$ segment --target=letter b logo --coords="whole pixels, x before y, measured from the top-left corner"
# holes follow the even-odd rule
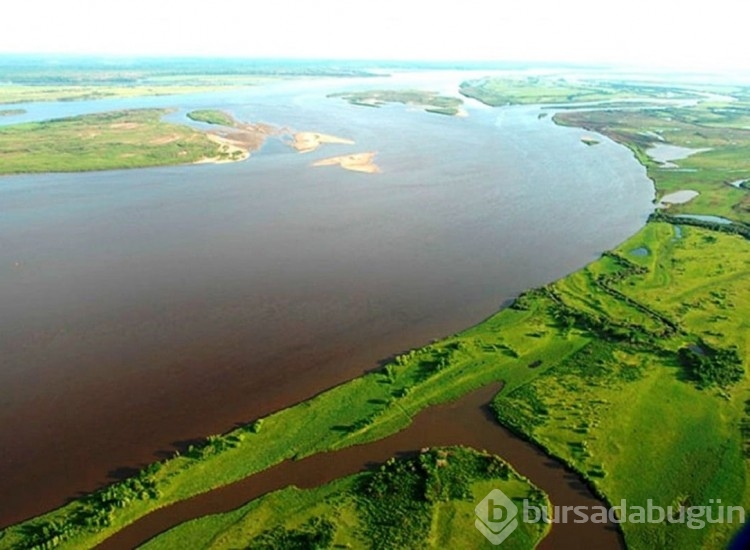
[[[501,491],[495,488],[476,506],[475,511],[477,518],[475,521],[475,527],[494,545],[500,545],[518,526],[518,521],[516,517],[518,513],[518,507]]]

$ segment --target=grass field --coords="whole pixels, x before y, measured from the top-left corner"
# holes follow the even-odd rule
[[[368,548],[388,550],[392,548],[477,548],[487,544],[482,534],[473,527],[476,503],[496,487],[521,506],[520,500],[529,499],[536,506],[549,506],[546,496],[499,458],[465,448],[456,447],[425,450],[419,456],[392,460],[371,471],[340,479],[315,489],[305,490],[290,487],[262,497],[232,512],[204,517],[179,526],[145,544],[144,550],[183,549],[186,539],[201,548],[227,549],[243,547],[257,549],[298,548]],[[521,549],[533,548],[545,533],[546,525],[520,522],[519,527],[503,547]]]
[[[679,350],[692,344],[710,348],[738,348],[744,358],[750,345],[750,324],[746,315],[750,308],[750,287],[745,283],[750,265],[750,243],[741,237],[718,235],[704,229],[684,227],[678,240],[672,225],[652,223],[616,251],[646,271],[610,283],[614,293],[597,281],[622,269],[612,257],[606,257],[583,270],[551,286],[547,291],[577,312],[627,330],[592,340],[590,344],[525,386],[499,395],[494,403],[500,420],[581,471],[601,493],[616,505],[623,499],[643,507],[650,498],[658,505],[708,505],[711,498],[728,504],[748,506],[743,431],[749,385],[747,378],[732,387],[701,386],[679,360]],[[700,530],[687,529],[684,525],[622,525],[630,548],[721,548],[738,525],[712,525]],[[671,332],[648,309],[672,321],[680,329]],[[634,256],[628,252],[643,246],[649,250],[648,257]],[[577,319],[570,334],[582,329],[582,319]]]
[[[186,126],[162,122],[162,117],[168,111],[161,109],[123,111],[86,115],[69,118],[0,127],[0,174],[87,171],[181,164],[192,163],[203,159],[221,157],[220,147],[203,133]]]
[[[416,90],[368,90],[360,92],[348,92],[332,94],[328,96],[341,98],[354,105],[373,107],[379,107],[388,103],[399,103],[422,108],[426,111],[432,113],[453,116],[463,113],[461,107],[463,102],[460,98],[440,95],[435,92]]]
[[[0,549],[53,542],[63,548],[90,548],[149,511],[235,481],[286,459],[375,440],[403,428],[420,409],[455,398],[495,380],[506,382],[494,403],[499,420],[579,471],[608,502],[643,506],[648,498],[663,506],[708,506],[710,499],[721,499],[724,506],[750,506],[747,470],[750,441],[750,380],[747,373],[750,344],[750,240],[708,228],[653,221],[633,237],[586,268],[544,288],[525,293],[511,306],[471,329],[398,357],[381,369],[330,390],[310,400],[223,435],[212,436],[183,455],[152,465],[139,475],[0,533]],[[744,102],[728,115],[715,105],[642,111],[598,111],[557,115],[558,122],[582,126],[627,144],[647,167],[659,193],[680,189],[698,189],[703,197],[669,211],[727,215],[738,222],[746,219],[742,206],[748,190],[725,184],[724,176],[743,177],[746,141]],[[351,477],[312,491],[284,490],[229,514],[207,518],[178,528],[192,540],[209,542],[217,532],[262,534],[255,520],[306,536],[308,519],[321,513],[320,502],[351,491]],[[622,524],[629,548],[722,548],[739,526],[714,523],[693,530],[682,524]],[[644,153],[658,134],[666,143],[694,147],[710,146],[712,151],[676,161],[677,169],[659,166]],[[347,511],[335,525],[336,536],[362,528],[361,518]],[[297,508],[290,523],[273,507],[274,498]],[[451,541],[449,522],[438,521],[436,540]]]

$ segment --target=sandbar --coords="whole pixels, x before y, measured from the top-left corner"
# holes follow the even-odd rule
[[[202,159],[195,164],[210,163],[216,164],[241,161],[247,159],[251,153],[258,150],[269,136],[279,134],[280,130],[270,125],[264,124],[240,124],[232,132],[217,132],[211,131],[207,133],[207,137],[212,141],[220,145],[219,155]]]
[[[330,135],[313,132],[298,132],[293,135],[292,147],[301,153],[306,153],[314,151],[323,144],[342,144],[353,145],[354,141],[348,139]]]
[[[337,165],[345,169],[355,171],[369,173],[376,173],[380,172],[380,168],[374,163],[375,152],[364,152],[355,154],[345,155],[324,159],[314,162],[312,166],[332,166]]]

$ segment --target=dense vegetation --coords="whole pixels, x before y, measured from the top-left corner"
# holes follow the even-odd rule
[[[246,548],[248,550],[276,550],[282,548],[286,550],[314,550],[330,548],[333,544],[336,527],[332,521],[319,518],[313,518],[301,526],[293,529],[287,529],[281,526],[265,531],[250,541]],[[182,540],[173,547],[181,548]]]
[[[680,360],[690,373],[702,387],[709,387],[714,385],[724,388],[729,388],[743,379],[745,372],[742,364],[742,360],[736,348],[726,349],[715,349],[705,345],[701,346],[687,347],[680,349],[679,356]]]
[[[449,115],[456,115],[460,113],[463,102],[460,98],[440,95],[436,92],[413,90],[369,90],[360,92],[347,92],[332,94],[328,97],[339,97],[355,105],[374,107],[379,107],[388,103],[400,103],[419,107],[430,113]]]
[[[514,499],[529,499],[536,506],[549,506],[544,494],[512,470],[510,466],[498,457],[461,447],[427,449],[415,456],[391,460],[370,471],[341,479],[313,490],[285,489],[261,498],[235,511],[194,520],[157,537],[144,547],[149,550],[182,548],[185,540],[193,540],[193,533],[199,533],[202,540],[210,539],[212,548],[246,547],[255,550],[354,547],[388,550],[395,548],[478,548],[484,540],[479,532],[473,528],[474,505],[492,489],[497,487]],[[530,548],[541,539],[546,528],[544,524],[523,524],[504,545],[510,548]]]
[[[51,172],[67,172],[181,164],[220,156],[220,147],[203,133],[185,126],[163,122],[162,117],[168,111],[161,109],[120,111],[86,115],[40,122],[27,123],[0,127],[0,174]]]

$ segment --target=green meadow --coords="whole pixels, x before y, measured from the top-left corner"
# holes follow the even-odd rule
[[[213,142],[203,133],[183,125],[162,122],[162,118],[168,111],[164,109],[143,109],[111,112],[0,127],[0,174],[89,171],[192,163],[201,160],[220,156],[219,145]]]
[[[671,224],[653,223],[617,249],[616,256],[607,256],[577,273],[543,290],[557,302],[558,316],[573,336],[579,331],[600,332],[586,347],[522,387],[499,395],[494,404],[500,421],[574,467],[610,502],[618,505],[623,498],[629,503],[645,506],[648,499],[664,507],[709,505],[709,499],[719,499],[727,505],[748,506],[744,431],[749,383],[743,371],[736,383],[708,380],[683,360],[683,350],[692,346],[711,357],[715,350],[740,350],[737,363],[746,369],[749,330],[750,288],[745,281],[750,263],[750,243],[742,237],[717,234],[703,228],[683,227],[678,239]],[[715,524],[700,530],[687,529],[683,524],[622,524],[629,548],[722,548],[739,525]],[[632,250],[647,249],[649,256],[634,256]],[[628,271],[620,257],[636,266]]]

